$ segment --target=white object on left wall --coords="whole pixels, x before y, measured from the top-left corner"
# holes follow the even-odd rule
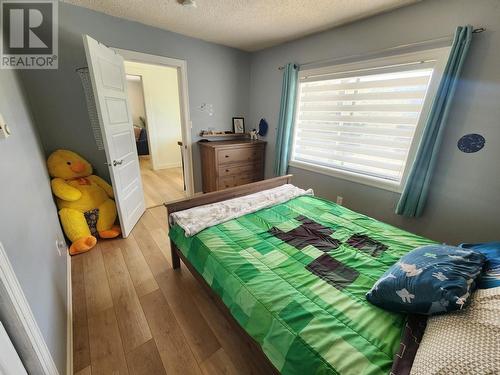
[[[0,139],[5,139],[10,136],[11,132],[10,128],[9,128],[4,119],[2,115],[0,113]]]
[[[23,365],[1,321],[0,323],[0,374],[11,375],[23,375],[27,374],[26,370]]]

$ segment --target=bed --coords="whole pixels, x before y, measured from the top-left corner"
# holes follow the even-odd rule
[[[269,365],[270,372],[287,374],[386,374],[390,372],[394,355],[399,348],[400,340],[406,317],[377,308],[366,301],[365,294],[383,273],[403,255],[414,248],[433,242],[352,211],[329,201],[308,195],[303,195],[282,203],[215,225],[189,237],[179,225],[171,223],[170,233],[173,268],[179,268],[181,259],[199,281],[208,288],[218,304],[253,348],[261,352]],[[191,208],[243,196],[289,183],[291,179],[289,175],[212,193],[166,205],[169,214]]]

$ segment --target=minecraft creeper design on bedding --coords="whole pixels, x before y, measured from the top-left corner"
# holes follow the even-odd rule
[[[294,218],[303,224],[286,232],[274,227],[269,230],[272,235],[300,250],[308,246],[312,246],[326,253],[333,249],[337,248],[341,245],[340,241],[331,237],[334,231],[330,228],[326,227],[303,215]],[[338,289],[342,289],[353,282],[360,275],[356,270],[345,265],[327,254],[323,254],[306,266],[305,268]],[[371,239],[368,235],[356,234],[347,239],[347,244],[376,257],[386,250],[387,246],[378,241]]]
[[[387,374],[390,370],[394,354],[398,348],[399,340],[405,317],[379,309],[366,301],[365,294],[383,273],[403,255],[412,249],[432,242],[318,198],[306,196],[298,198],[206,229],[192,237],[186,238],[183,231],[178,225],[171,228],[169,235],[180,250],[226,305],[235,319],[259,345],[276,368],[283,374]],[[314,233],[316,245],[307,242],[305,236],[300,236],[300,226]],[[293,233],[299,234],[295,239],[291,236],[286,240]]]
[[[287,232],[285,232],[275,227],[271,228],[268,232],[276,237],[300,250],[309,245],[311,245],[322,251],[327,252],[340,246],[340,241],[331,237],[333,230],[329,228],[325,227],[302,215],[295,218],[298,221],[302,222],[302,224],[295,228]]]

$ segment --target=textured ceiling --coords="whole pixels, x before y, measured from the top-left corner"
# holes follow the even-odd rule
[[[255,51],[333,27],[413,3],[421,0],[253,0],[196,0],[197,8],[179,5],[179,0],[64,0],[65,2],[88,8],[108,14],[212,42],[249,51]]]

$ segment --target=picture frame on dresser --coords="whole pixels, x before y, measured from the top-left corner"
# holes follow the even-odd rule
[[[232,118],[233,132],[236,134],[244,134],[245,132],[244,118],[242,117],[234,117]]]

